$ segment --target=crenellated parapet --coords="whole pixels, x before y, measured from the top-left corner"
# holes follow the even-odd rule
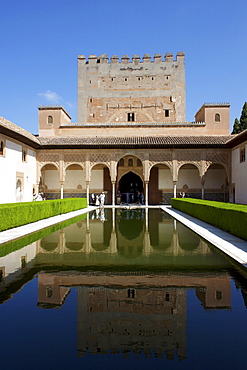
[[[78,122],[81,124],[100,123],[111,122],[109,123],[146,122],[181,122],[185,121],[185,81],[184,52],[178,52],[175,58],[172,53],[166,53],[164,56],[158,52],[151,57],[150,54],[146,54],[142,57],[136,54],[131,58],[127,55],[118,56],[114,55],[110,58],[105,54],[98,56],[92,54],[87,58],[83,55],[78,55]],[[124,108],[119,109],[120,106]]]
[[[84,63],[85,64],[94,65],[98,65],[108,63],[117,64],[115,63],[121,64],[125,64],[132,63],[130,64],[149,63],[158,63],[167,62],[169,63],[174,62],[178,62],[184,59],[184,52],[177,52],[175,60],[172,53],[166,53],[163,59],[162,54],[156,53],[153,57],[153,61],[152,59],[150,55],[151,54],[145,54],[142,58],[138,55],[136,54],[131,57],[133,58],[131,58],[127,55],[123,55],[120,59],[118,55],[114,55],[109,59],[108,57],[105,53],[99,56],[93,55],[93,54],[88,56],[88,58],[87,58],[83,55],[78,55],[78,60]]]

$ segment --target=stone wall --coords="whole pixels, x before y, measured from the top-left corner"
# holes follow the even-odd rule
[[[120,62],[118,56],[113,56],[109,64],[108,57],[104,54],[98,57],[94,55],[89,55],[88,62],[83,55],[78,55],[78,123],[103,122],[126,122],[130,121],[143,122],[185,122],[185,86],[184,53],[179,51],[174,61],[172,53],[167,53],[164,61],[161,54],[155,54],[152,62],[149,54],[145,54],[142,60],[138,55],[134,55],[131,62],[128,56],[123,56]]]

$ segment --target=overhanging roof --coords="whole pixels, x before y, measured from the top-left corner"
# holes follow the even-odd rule
[[[39,140],[43,149],[62,148],[137,148],[192,148],[196,147],[201,148],[206,147],[210,147],[214,148],[219,147],[227,147],[227,143],[232,137],[231,135],[223,136],[172,136],[169,135],[165,136],[121,137],[104,137],[100,136],[92,137],[55,137],[51,138],[43,137],[39,137]]]

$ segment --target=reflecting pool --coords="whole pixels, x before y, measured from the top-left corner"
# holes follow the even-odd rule
[[[247,329],[247,281],[231,262],[191,231],[159,209],[130,209],[118,208],[97,210],[7,245],[0,245],[0,320],[1,336],[0,359],[1,369],[141,369],[247,369],[246,349]]]

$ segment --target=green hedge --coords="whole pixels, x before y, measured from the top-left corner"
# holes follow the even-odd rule
[[[49,200],[43,201],[25,202],[5,204],[1,204],[0,209],[0,231],[6,230],[12,228],[20,226],[54,216],[85,208],[87,207],[87,200],[84,198],[65,198],[67,199]]]
[[[227,203],[210,201],[189,198],[185,199],[178,199],[173,198],[171,202],[172,206],[173,207],[179,210],[219,228],[245,240],[247,240],[247,206],[243,205]]]
[[[11,241],[7,243],[0,245],[0,257],[2,257],[12,252],[20,249],[42,238],[68,226],[72,224],[83,220],[87,217],[86,213],[81,215],[80,215],[70,219],[48,227],[40,230],[31,234],[29,234],[19,239]]]

